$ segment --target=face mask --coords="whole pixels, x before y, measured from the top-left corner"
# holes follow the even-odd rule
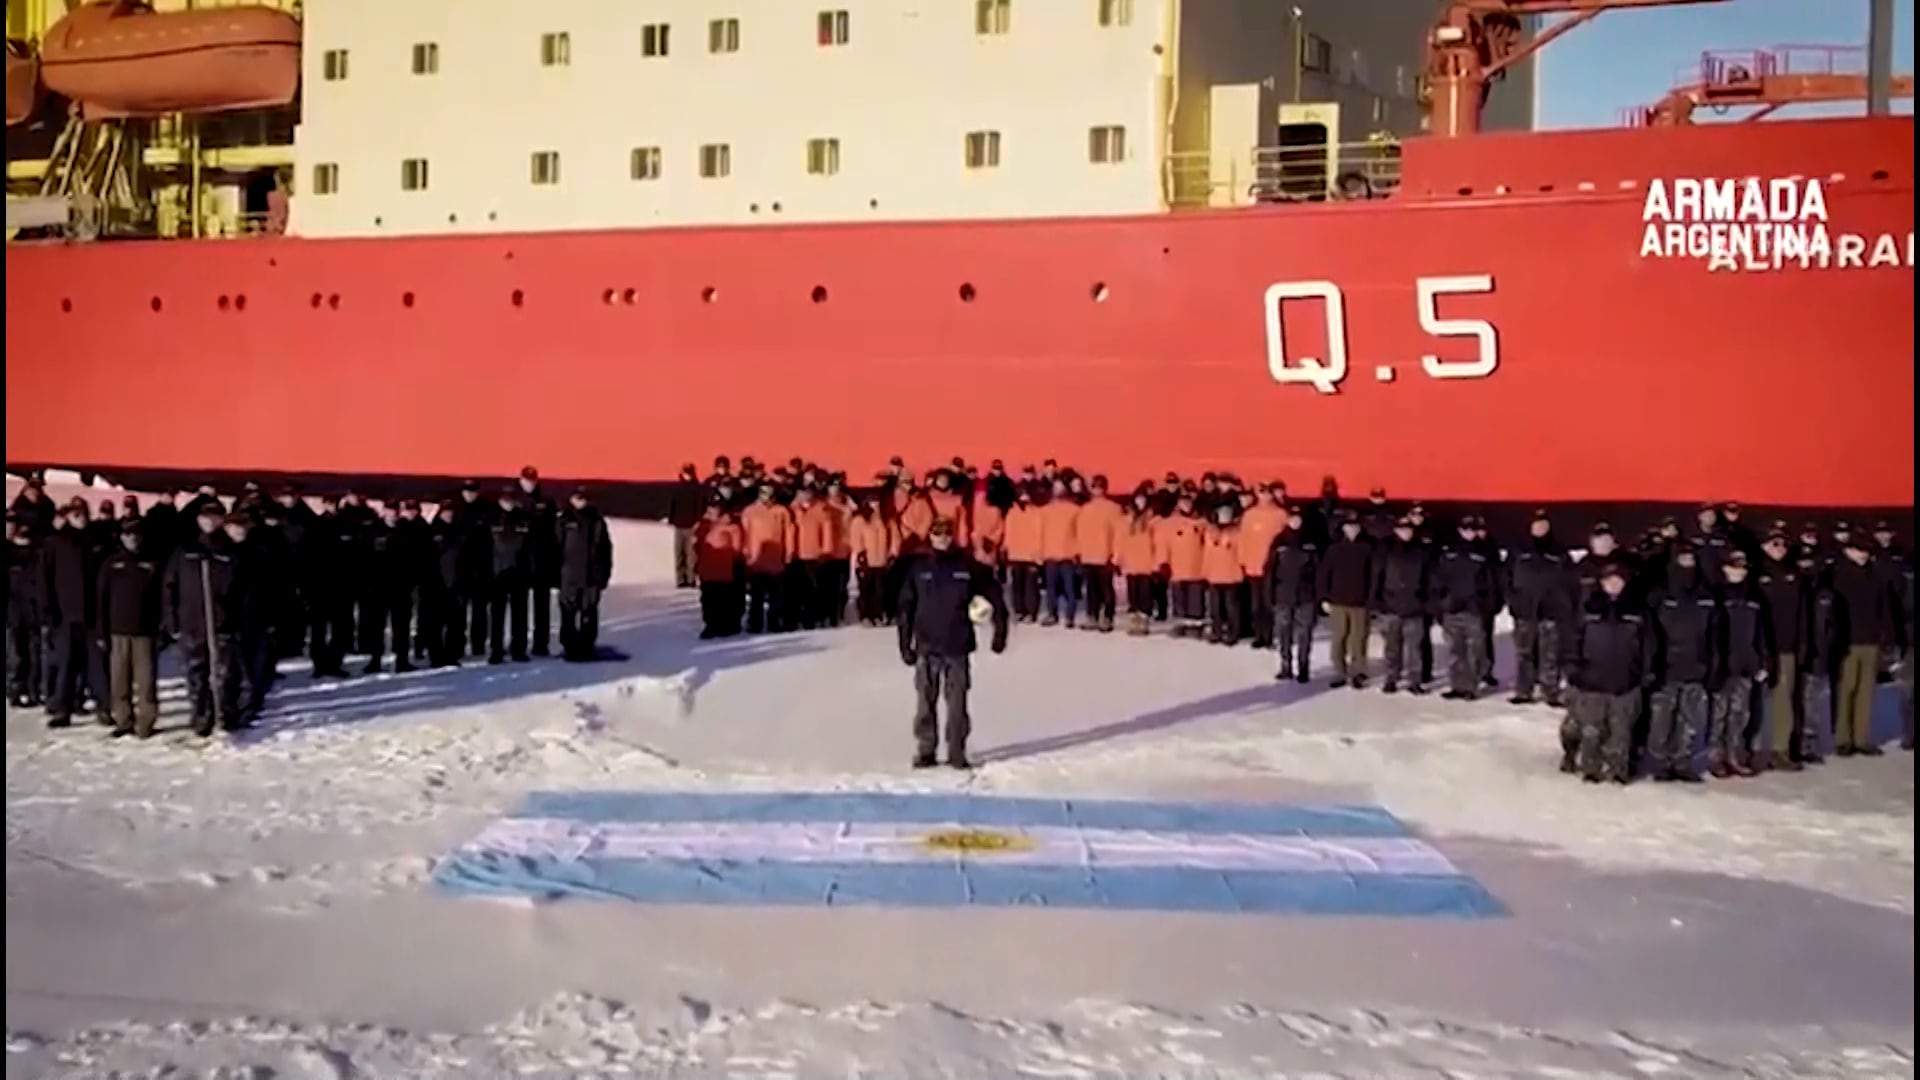
[[[137,534],[131,533],[122,534],[121,540],[123,547],[130,551],[137,550],[139,543],[139,538]]]

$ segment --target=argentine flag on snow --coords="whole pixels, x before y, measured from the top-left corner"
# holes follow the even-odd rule
[[[716,905],[1018,906],[1320,915],[1487,917],[1507,914],[1496,898],[1380,807],[1091,801],[950,795],[613,793],[536,793],[512,816],[496,822],[440,862],[434,880],[450,893],[610,899],[663,904]]]

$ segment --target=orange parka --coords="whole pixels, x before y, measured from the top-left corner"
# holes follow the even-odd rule
[[[816,499],[803,505],[798,503],[792,508],[796,529],[795,557],[801,561],[817,561],[829,558],[835,543],[836,524],[833,511],[827,504]]]
[[[1156,525],[1159,520],[1148,511],[1127,516],[1120,528],[1117,546],[1118,565],[1122,573],[1129,576],[1154,575],[1161,565],[1158,550]]]
[[[1007,562],[1012,563],[1040,563],[1042,556],[1042,538],[1040,509],[1028,504],[1017,504],[1008,511],[1005,523],[1005,547]]]
[[[899,553],[899,533],[896,524],[876,512],[865,514],[853,514],[848,521],[848,534],[855,561],[871,569],[880,569],[889,564]]]
[[[977,559],[989,565],[996,565],[1000,562],[1005,538],[1005,513],[986,501],[983,493],[976,496],[972,508],[972,544]]]
[[[1126,527],[1126,514],[1120,504],[1105,496],[1096,496],[1079,508],[1074,527],[1075,545],[1080,564],[1094,566],[1111,564],[1115,557],[1121,531]]]
[[[1248,509],[1242,519],[1240,527],[1241,564],[1246,577],[1264,577],[1273,542],[1287,527],[1287,511],[1270,503],[1262,502]]]
[[[791,561],[798,546],[797,527],[793,516],[787,508],[776,503],[756,503],[741,512],[740,518],[745,538],[746,561],[749,571],[759,573],[778,573]]]
[[[704,583],[730,583],[736,581],[744,546],[744,534],[740,524],[728,518],[703,519],[696,523],[693,532],[696,577]]]
[[[1203,550],[1203,533],[1206,525],[1194,515],[1176,513],[1157,522],[1159,562],[1167,567],[1171,581],[1204,581]]]
[[[1070,498],[1060,496],[1037,510],[1040,520],[1040,554],[1043,561],[1073,561],[1077,558],[1075,528],[1081,507]]]
[[[1242,564],[1242,529],[1238,524],[1228,525],[1207,525],[1203,535],[1203,569],[1206,580],[1213,585],[1237,585],[1246,577]]]

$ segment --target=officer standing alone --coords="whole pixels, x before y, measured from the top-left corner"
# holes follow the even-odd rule
[[[917,704],[913,727],[918,749],[913,762],[915,769],[936,765],[939,739],[935,706],[944,698],[946,709],[947,764],[956,769],[971,768],[966,749],[970,728],[968,693],[970,686],[970,656],[977,647],[971,610],[975,599],[983,599],[991,606],[992,652],[1003,653],[1008,640],[1008,613],[1001,590],[990,570],[954,544],[954,522],[944,518],[934,521],[927,537],[932,550],[916,559],[905,574],[899,600],[899,645],[903,661],[914,668]]]

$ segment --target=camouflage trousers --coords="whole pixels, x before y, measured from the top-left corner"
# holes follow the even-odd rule
[[[1646,749],[1647,769],[1656,774],[1674,771],[1693,772],[1695,740],[1707,726],[1712,712],[1712,704],[1705,686],[1700,683],[1681,683],[1659,687],[1649,695],[1649,728]]]
[[[1422,617],[1386,614],[1379,617],[1385,652],[1385,679],[1388,684],[1406,684],[1419,688],[1421,669],[1421,643],[1426,632],[1426,623]]]
[[[1280,656],[1280,671],[1284,674],[1305,676],[1309,670],[1310,652],[1314,628],[1319,613],[1317,605],[1309,603],[1294,605],[1277,605],[1273,612],[1273,630],[1275,646]]]
[[[1443,629],[1449,652],[1448,678],[1450,690],[1456,693],[1477,693],[1481,681],[1487,671],[1488,645],[1481,618],[1476,612],[1449,613],[1443,619]]]
[[[1561,657],[1560,624],[1553,620],[1516,620],[1514,628],[1517,675],[1514,689],[1516,694],[1531,695],[1538,691],[1541,696],[1551,699],[1559,697],[1561,684]]]
[[[1754,683],[1749,676],[1729,676],[1722,687],[1713,696],[1707,742],[1709,765],[1743,765],[1747,763],[1748,729],[1751,724]]]
[[[1823,674],[1808,672],[1803,677],[1803,706],[1804,722],[1801,732],[1799,752],[1803,760],[1821,756],[1828,750],[1833,740],[1835,720],[1831,678]]]
[[[1631,774],[1631,753],[1633,734],[1640,710],[1641,692],[1637,689],[1619,695],[1589,691],[1577,691],[1572,695],[1568,718],[1576,734],[1575,765],[1584,777],[1595,780],[1627,780]],[[1563,746],[1566,733],[1563,725]]]

